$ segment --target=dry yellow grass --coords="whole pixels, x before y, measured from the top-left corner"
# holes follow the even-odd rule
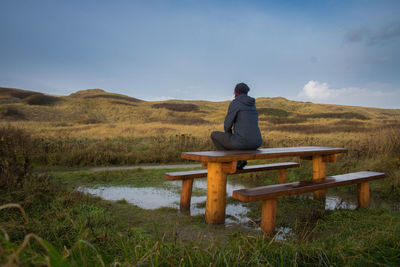
[[[168,149],[171,154],[173,149],[188,149],[211,148],[210,133],[215,130],[223,130],[223,121],[230,102],[190,101],[175,100],[155,102],[143,101],[121,95],[109,93],[97,89],[82,91],[61,98],[58,102],[41,105],[30,105],[24,102],[24,98],[36,92],[13,89],[4,90],[0,89],[0,99],[3,99],[0,108],[0,126],[10,125],[25,130],[35,138],[44,139],[39,145],[52,148],[56,154],[51,160],[55,165],[66,146],[84,159],[75,162],[97,162],[102,165],[102,158],[117,158],[108,162],[138,162],[143,155],[136,154],[123,158],[133,150],[138,152],[146,149],[155,153],[161,149]],[[264,98],[257,98],[257,106],[259,110],[259,123],[264,141],[264,147],[312,145],[348,147],[355,158],[367,154],[372,157],[377,154],[384,155],[400,150],[397,146],[400,142],[400,109],[384,109],[331,105],[326,105],[292,101],[282,98]],[[148,152],[151,162],[170,159],[153,158],[152,152]],[[84,147],[76,145],[83,140]],[[170,146],[160,143],[173,142]],[[196,139],[188,141],[187,136]],[[11,112],[6,111],[12,106]],[[92,159],[87,159],[89,153]],[[145,138],[149,141],[140,141]],[[179,150],[176,154],[179,159]]]
[[[0,105],[0,125],[9,124],[26,130],[36,136],[58,138],[90,138],[139,137],[163,135],[189,134],[198,137],[206,137],[214,130],[222,130],[223,122],[229,102],[191,101],[174,100],[158,102],[141,101],[130,97],[105,92],[101,90],[90,90],[82,91],[60,98],[62,100],[52,105],[29,105],[20,100],[12,100],[11,94],[18,95],[18,89],[7,90],[2,93],[0,88],[0,97],[9,101]],[[395,110],[333,105],[326,105],[292,101],[280,97],[276,98],[257,98],[257,108],[265,112],[260,112],[260,127],[265,138],[270,139],[299,138],[312,136],[333,139],[343,136],[343,138],[358,138],[383,127],[397,127],[400,123],[400,110]],[[164,108],[154,108],[153,104],[166,103],[179,106],[191,104],[198,107],[197,111],[180,112]],[[23,114],[24,118],[20,120],[6,114],[9,107],[13,107]]]

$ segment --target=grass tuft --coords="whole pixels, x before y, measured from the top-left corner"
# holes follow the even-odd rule
[[[183,112],[188,112],[195,111],[193,112],[199,111],[199,107],[197,105],[193,104],[175,103],[160,103],[158,104],[154,104],[153,103],[152,108],[160,109],[158,108],[164,108],[172,111]]]

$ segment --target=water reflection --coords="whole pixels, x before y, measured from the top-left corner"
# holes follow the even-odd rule
[[[79,191],[100,197],[107,200],[116,201],[124,199],[129,203],[144,209],[157,209],[163,207],[167,207],[179,209],[180,193],[181,181],[167,181],[169,189],[150,187],[144,187],[138,188],[126,186],[106,186],[86,187],[82,186],[76,189]],[[205,179],[200,180],[195,180],[193,186],[193,192],[197,192],[191,197],[191,209],[190,214],[193,215],[205,214],[205,209],[206,193],[207,183]],[[238,223],[245,224],[253,222],[246,214],[251,210],[240,202],[228,204],[226,208],[226,223]],[[327,194],[325,205],[325,210],[346,209],[357,209],[357,203],[348,200],[344,201],[340,196]],[[245,187],[239,184],[233,184],[228,181],[227,188],[227,196],[232,196],[233,191]],[[286,229],[276,229],[281,230],[282,236],[278,238],[285,239],[287,235]]]
[[[204,191],[205,194],[207,187],[207,180],[205,179],[196,179],[198,180],[194,180],[193,187],[194,191],[196,189]],[[232,196],[233,191],[236,190],[245,188],[245,186],[236,184],[233,184],[228,181],[227,184],[226,190],[227,196]],[[170,185],[177,186],[175,187],[181,188],[182,181],[170,181],[168,182],[166,182]]]
[[[326,197],[325,206],[325,210],[347,209],[354,210],[357,208],[357,204],[352,202],[348,200],[344,200],[338,196],[334,195],[327,195]]]
[[[289,239],[294,237],[294,233],[293,233],[291,228],[287,227],[279,227],[275,229],[276,231],[276,235],[274,237],[275,240],[281,241],[285,241]]]
[[[90,187],[82,187],[77,188],[77,190],[82,192],[101,197],[103,199],[115,201],[124,199],[129,203],[137,206],[144,209],[156,209],[162,207],[177,207],[176,201],[179,201],[175,193],[164,189],[149,187],[139,188],[123,186],[100,186],[92,188]]]
[[[138,188],[125,186],[106,186],[86,187],[82,186],[77,188],[78,191],[101,197],[106,200],[116,201],[124,199],[129,203],[144,209],[157,209],[163,207],[179,208],[180,195],[173,192],[174,190],[169,190],[161,188],[149,187]],[[226,207],[226,223],[245,223],[250,219],[245,216],[249,211],[249,209],[239,202],[238,204],[228,204]],[[203,204],[206,200],[206,181],[199,180],[194,182],[193,186],[193,190],[200,190],[200,192],[204,192],[204,195],[198,196],[192,196],[191,201],[191,209],[190,214],[193,215],[205,214],[205,208]],[[244,187],[241,186],[227,184],[227,195],[231,196],[233,191]],[[168,184],[174,187],[181,187],[181,181],[173,181]]]

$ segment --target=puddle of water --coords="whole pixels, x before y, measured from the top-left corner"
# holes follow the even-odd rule
[[[146,209],[156,209],[162,207],[177,207],[176,201],[180,201],[179,200],[174,193],[164,189],[149,187],[140,188],[121,186],[99,186],[94,188],[92,187],[84,187],[82,186],[77,188],[77,190],[86,193],[93,195],[98,196],[104,199],[114,201],[125,199],[128,203],[136,205],[141,208]]]
[[[150,187],[139,188],[123,186],[108,186],[86,187],[82,186],[77,188],[78,191],[97,196],[107,200],[115,201],[124,199],[129,203],[144,209],[157,209],[163,207],[179,208],[180,195],[169,190],[160,188]],[[250,210],[246,207],[239,203],[240,204],[228,204],[226,207],[226,223],[244,223],[250,220],[245,216]],[[205,207],[199,208],[198,204],[206,202],[206,195],[202,196],[192,196],[191,201],[191,210],[190,214],[193,215],[205,214]],[[200,181],[195,181],[193,185],[193,189],[197,189],[206,190],[206,181]],[[227,184],[227,196],[232,195],[232,192],[243,187]],[[174,181],[169,184],[181,188],[181,181]]]
[[[77,190],[86,193],[100,197],[107,200],[116,201],[124,199],[129,203],[144,209],[157,209],[163,207],[179,208],[180,195],[169,190],[159,188],[149,187],[139,188],[123,186],[108,186],[86,187],[82,186],[77,188]],[[251,220],[245,215],[251,210],[240,203],[238,204],[228,204],[226,208],[227,222],[245,223]],[[340,208],[347,209],[356,209],[357,205],[351,202],[343,201],[340,197],[332,195],[326,197],[325,209],[332,210]],[[198,204],[206,202],[206,195],[200,196],[192,196],[191,201],[191,215],[205,214],[205,208],[198,208]],[[196,180],[193,185],[193,189],[199,189],[205,192],[207,187],[206,180]],[[228,183],[227,186],[227,196],[231,196],[233,191],[244,187],[240,185],[235,185]],[[179,188],[181,185],[181,181],[174,181],[169,183]]]
[[[275,229],[277,233],[276,234],[274,238],[275,240],[280,241],[285,241],[289,239],[294,237],[294,233],[293,233],[291,228],[287,227],[279,227]]]
[[[325,210],[345,209],[355,210],[357,208],[357,204],[354,203],[348,200],[345,200],[340,197],[335,195],[331,195],[327,194],[325,204]]]
[[[100,197],[107,200],[115,201],[124,199],[129,203],[144,209],[157,209],[163,207],[167,207],[179,209],[181,181],[167,181],[170,190],[161,188],[149,187],[139,188],[124,186],[108,186],[86,187],[82,186],[76,189],[79,191]],[[257,229],[257,227],[251,219],[246,216],[250,209],[241,203],[226,205],[226,224],[238,223],[253,229]],[[357,204],[356,195],[340,196],[328,193],[326,198],[325,207],[326,210],[344,209],[349,209],[353,210],[357,208]],[[192,196],[191,201],[191,208],[190,215],[196,215],[205,214],[205,207],[199,207],[198,204],[206,202],[206,195],[207,183],[206,179],[199,179],[194,181],[193,190],[200,192],[200,196]],[[277,240],[286,240],[294,235],[290,228],[284,227],[276,228],[278,235],[274,238]],[[233,191],[244,188],[244,186],[237,184],[231,184],[228,180],[227,187],[227,196],[232,196]],[[382,204],[371,202],[371,207],[376,207]],[[254,227],[249,227],[250,223]],[[311,193],[308,197],[312,197]]]

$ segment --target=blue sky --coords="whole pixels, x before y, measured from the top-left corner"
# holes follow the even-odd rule
[[[208,1],[186,0],[182,1],[154,0],[131,1],[119,0],[112,1],[100,0],[70,1],[42,0],[0,0],[0,86],[28,89],[52,94],[67,95],[76,91],[91,88],[98,88],[147,100],[180,99],[190,99],[221,100],[232,99],[234,84],[244,81],[251,87],[250,95],[256,97],[270,97],[281,96],[289,99],[322,103],[400,108],[400,15],[400,1],[340,0],[292,1]]]

